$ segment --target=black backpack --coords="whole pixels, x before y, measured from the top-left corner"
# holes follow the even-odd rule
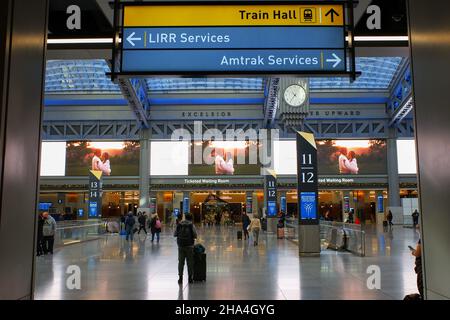
[[[179,228],[177,234],[177,239],[178,245],[182,247],[187,246],[191,246],[194,244],[193,233],[193,226],[194,225],[190,224],[181,223],[176,227]]]

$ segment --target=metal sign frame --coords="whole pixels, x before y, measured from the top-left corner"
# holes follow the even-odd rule
[[[354,0],[332,1],[272,1],[274,0],[253,2],[247,1],[228,1],[224,2],[202,1],[185,1],[187,2],[165,1],[133,2],[123,2],[119,0],[114,0],[114,8],[112,62],[111,72],[107,73],[114,82],[117,78],[142,77],[205,77],[268,76],[281,76],[285,75],[308,76],[349,76],[352,82],[361,74],[356,71],[354,39]],[[342,5],[344,14],[344,23],[343,28],[344,36],[344,48],[338,50],[344,50],[344,55],[345,71],[242,71],[220,71],[216,72],[204,71],[178,72],[179,71],[157,72],[122,72],[122,57],[120,54],[123,50],[124,39],[120,40],[123,35],[124,21],[124,6],[143,6],[160,5],[169,6],[192,5],[225,6],[224,5],[259,5],[299,5],[303,6],[312,5]]]

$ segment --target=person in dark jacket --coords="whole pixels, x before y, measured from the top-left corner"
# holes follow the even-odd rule
[[[387,220],[389,224],[389,228],[392,228],[393,224],[392,222],[393,218],[393,214],[392,213],[390,209],[387,215]]]
[[[145,230],[144,231],[147,236],[146,223],[146,218],[147,218],[145,214],[140,213],[140,215],[138,217],[139,227],[138,234],[140,234],[141,230]]]
[[[417,209],[412,213],[413,225],[413,227],[416,228],[418,224],[419,220],[419,213]]]
[[[249,237],[248,226],[249,226],[251,222],[249,217],[244,211],[242,218],[242,224],[244,236],[244,240],[247,240]]]
[[[132,242],[133,241],[134,231],[134,227],[136,222],[132,212],[130,211],[128,214],[126,219],[125,222],[126,239],[128,242],[129,238]]]
[[[182,284],[183,280],[184,266],[186,259],[188,269],[189,283],[193,283],[193,266],[194,252],[193,252],[195,240],[197,237],[197,233],[195,227],[192,222],[192,216],[189,212],[185,216],[185,220],[181,221],[177,226],[175,230],[174,235],[177,239],[178,249],[178,270],[179,278],[178,283]]]
[[[36,244],[37,246],[37,256],[40,256],[44,254],[43,247],[43,233],[44,219],[42,213],[40,213],[38,217],[37,236]]]

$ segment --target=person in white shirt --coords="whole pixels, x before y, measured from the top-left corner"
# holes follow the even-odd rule
[[[212,155],[215,159],[215,170],[216,174],[221,175],[230,175],[234,174],[233,160],[232,158],[225,161],[225,160],[221,154],[223,152],[218,152],[218,150],[217,149],[213,149]]]
[[[105,152],[104,152],[102,156],[102,164],[101,169],[103,173],[103,174],[108,176],[111,174],[111,170],[109,157],[109,153]]]
[[[357,162],[356,155],[354,151],[350,151],[348,155],[348,159],[345,165],[348,170],[350,174],[358,174],[359,170]]]
[[[93,155],[91,169],[96,171],[101,170],[102,164],[103,164],[101,158],[100,160],[101,155],[101,151],[100,149],[96,149],[94,152],[94,157]]]
[[[350,172],[348,168],[348,161],[349,161],[347,157],[347,149],[343,148],[339,151],[340,154],[338,159],[339,167],[339,173],[342,174],[349,174]]]

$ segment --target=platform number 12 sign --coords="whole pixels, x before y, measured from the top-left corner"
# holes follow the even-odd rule
[[[317,148],[313,134],[302,132],[297,132],[297,173],[298,177],[297,181],[299,224],[318,224],[318,219],[317,209],[318,195],[317,163]]]

